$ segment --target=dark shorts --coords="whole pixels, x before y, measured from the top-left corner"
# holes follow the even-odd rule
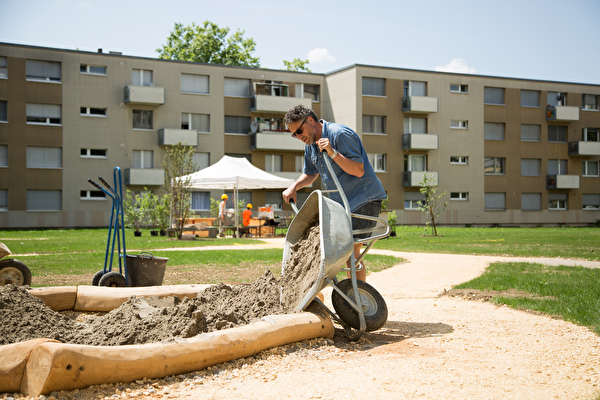
[[[374,217],[379,217],[381,209],[382,201],[378,200],[379,201],[373,201],[364,205],[353,212],[355,214],[364,215]],[[372,228],[377,225],[377,221],[370,220],[361,218],[356,218],[352,217],[352,230],[361,229]],[[373,233],[365,233],[361,234],[354,235],[354,239],[361,239],[370,237]]]

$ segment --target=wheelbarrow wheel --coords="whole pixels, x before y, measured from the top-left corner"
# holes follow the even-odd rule
[[[387,306],[383,298],[375,288],[363,281],[357,279],[357,284],[360,301],[359,307],[362,307],[367,332],[378,330],[384,325],[387,320],[388,313]],[[332,290],[332,304],[338,315],[341,319],[351,327],[355,329],[360,329],[360,322],[358,313],[336,290]],[[349,298],[356,303],[356,301],[351,279],[346,279],[339,282],[336,286]]]
[[[0,284],[5,285],[3,284],[24,285],[30,285],[32,277],[31,272],[27,266],[23,263],[17,260],[11,259],[6,259],[1,261],[0,262]]]
[[[93,276],[92,283],[93,286],[99,286],[100,279],[101,279],[104,274],[104,270],[100,270]]]
[[[124,276],[117,272],[113,271],[114,272],[109,272],[105,274],[100,278],[99,282],[99,286],[114,287],[127,287],[127,283]]]

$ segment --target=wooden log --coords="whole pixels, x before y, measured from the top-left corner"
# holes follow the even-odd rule
[[[197,297],[198,293],[211,285],[175,285],[159,286],[118,288],[97,286],[79,286],[77,292],[77,296],[74,307],[74,311],[83,311],[87,312],[96,311],[107,312],[119,307],[132,296],[143,297],[148,297],[157,296],[161,298],[165,297],[176,296],[183,300],[184,297],[193,298]]]
[[[75,305],[78,290],[77,286],[66,286],[62,287],[52,287],[32,288],[29,293],[43,300],[48,307],[55,311],[73,310]]]
[[[0,357],[0,393],[12,393],[20,391],[22,379],[26,366],[28,360],[31,353],[34,348],[43,343],[52,342],[59,343],[57,340],[41,338],[18,343],[1,346]]]
[[[37,396],[55,391],[82,388],[96,384],[122,382],[129,382],[145,378],[161,378],[166,376],[200,370],[209,366],[253,355],[265,349],[298,341],[320,337],[333,337],[334,329],[331,321],[326,315],[320,316],[306,312],[265,317],[261,321],[244,326],[199,335],[181,342],[123,346],[89,346],[54,343],[44,343],[34,348],[27,363],[20,392],[28,396]]]

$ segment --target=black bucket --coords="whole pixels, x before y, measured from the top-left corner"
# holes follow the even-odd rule
[[[129,285],[133,287],[154,286],[161,286],[162,284],[168,258],[156,257],[149,253],[143,253],[139,255],[131,255],[127,254],[127,269],[129,280]]]

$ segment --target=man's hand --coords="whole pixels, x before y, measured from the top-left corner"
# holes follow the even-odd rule
[[[322,138],[318,140],[317,139],[316,143],[319,148],[319,151],[326,151],[329,156],[333,156],[334,151],[330,143],[329,139],[325,138]]]
[[[296,202],[296,199],[297,195],[295,187],[289,187],[289,188],[285,190],[282,194],[284,200],[288,205],[290,202],[290,200],[293,200],[293,202]]]

